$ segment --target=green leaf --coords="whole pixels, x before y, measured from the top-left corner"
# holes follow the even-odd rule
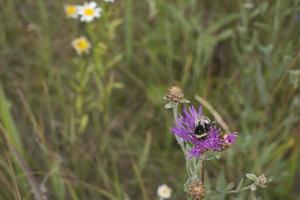
[[[84,132],[88,124],[89,120],[89,116],[87,114],[83,114],[85,115],[82,115],[80,119],[79,132],[82,133]]]
[[[257,180],[257,176],[254,174],[251,173],[247,173],[245,174],[248,179],[255,181]]]
[[[186,104],[190,103],[190,101],[186,99],[182,99],[181,102],[182,103],[188,103]]]
[[[240,181],[236,190],[239,191],[242,187],[244,180],[244,179],[243,177]]]
[[[175,107],[176,105],[176,103],[172,102],[167,103],[164,107],[167,109],[171,109]]]
[[[215,157],[216,159],[220,159],[221,157],[221,153],[216,153]]]
[[[232,190],[235,184],[232,182],[228,184],[225,190],[225,191],[229,191]]]
[[[146,139],[145,141],[143,150],[140,156],[139,162],[138,165],[140,170],[142,170],[144,168],[145,164],[148,159],[151,146],[152,140],[152,136],[150,132],[147,132]]]
[[[120,82],[114,82],[113,85],[114,88],[119,89],[123,89],[124,88],[124,84]]]
[[[253,191],[257,190],[256,189],[256,185],[254,184],[250,186],[250,190]]]

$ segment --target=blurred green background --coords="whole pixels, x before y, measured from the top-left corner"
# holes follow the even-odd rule
[[[64,12],[64,4],[83,3],[83,1],[33,0],[0,0],[0,148],[0,199],[6,200],[21,199],[27,200],[44,198],[56,200],[116,199],[147,200],[156,199],[156,187],[164,182],[173,188],[173,199],[186,199],[182,188],[186,178],[184,158],[169,129],[173,124],[172,113],[164,108],[163,96],[170,85],[178,85],[183,89],[186,98],[198,106],[196,95],[203,97],[215,108],[232,130],[239,131],[239,141],[218,160],[207,162],[208,183],[212,189],[224,188],[230,182],[237,183],[247,173],[264,174],[272,180],[267,188],[225,197],[220,195],[219,199],[299,199],[300,177],[299,169],[300,159],[300,117],[299,73],[300,55],[299,47],[300,37],[300,0],[258,0],[248,1],[236,0],[216,1],[204,0],[118,0],[114,3],[97,2],[103,9],[103,16],[88,24],[84,24],[75,19],[67,19]],[[72,40],[81,35],[87,35],[93,46],[92,53],[78,57],[70,44]],[[205,108],[206,115],[213,116]]]

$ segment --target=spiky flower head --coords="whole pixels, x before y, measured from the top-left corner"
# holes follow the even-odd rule
[[[193,180],[192,180],[188,183],[187,187],[187,191],[186,191],[188,195],[191,200],[202,200],[205,196],[206,192],[204,184],[199,180],[197,179]]]
[[[202,113],[202,109],[200,105],[198,111],[194,107],[193,105],[188,108],[184,108],[183,114],[179,116],[176,120],[176,125],[171,129],[173,133],[178,136],[184,141],[189,143],[193,146],[189,151],[190,157],[197,157],[201,155],[207,151],[213,151],[220,152],[230,147],[236,140],[238,134],[234,133],[224,134],[216,125],[210,124],[207,125],[207,130],[203,131],[202,137],[199,137],[199,130],[203,129],[203,127],[198,128],[203,120],[207,119]]]
[[[184,95],[182,89],[176,86],[170,86],[172,87],[168,88],[168,90],[164,98],[169,101],[177,102],[181,102],[183,99]]]
[[[266,185],[268,181],[268,180],[263,173],[262,175],[258,176],[256,182],[259,186],[264,187],[266,187]]]

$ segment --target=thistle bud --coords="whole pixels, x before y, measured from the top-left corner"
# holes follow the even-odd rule
[[[165,96],[164,97],[166,100],[176,102],[181,102],[183,99],[184,95],[182,89],[178,88],[180,87],[175,86],[171,86],[168,90]]]
[[[258,185],[260,185],[262,187],[266,186],[266,185],[268,181],[264,174],[261,175],[257,177],[257,181],[256,181]]]
[[[194,180],[190,182],[187,187],[187,193],[190,199],[193,200],[202,200],[205,196],[206,191],[204,185],[201,181],[197,180]]]

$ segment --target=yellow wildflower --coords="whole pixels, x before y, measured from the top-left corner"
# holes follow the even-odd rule
[[[89,53],[90,51],[91,45],[89,41],[88,41],[86,37],[82,36],[78,38],[77,38],[72,41],[72,45],[73,47],[76,51],[78,55],[81,55],[83,53]]]
[[[65,5],[64,7],[67,18],[78,18],[79,15],[78,10],[78,6],[76,5]]]

